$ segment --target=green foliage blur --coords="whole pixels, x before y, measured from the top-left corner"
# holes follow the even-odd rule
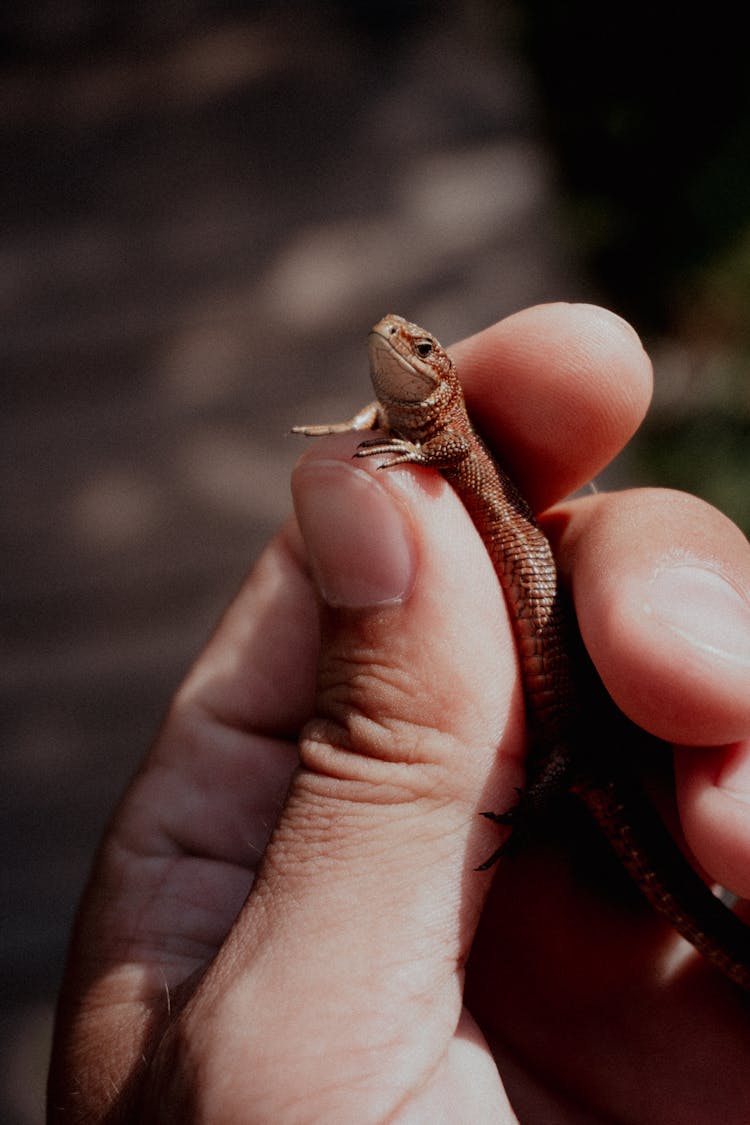
[[[630,451],[629,471],[641,483],[658,483],[693,491],[714,503],[750,532],[750,137],[750,65],[740,9],[725,2],[693,7],[642,2],[596,4],[589,0],[560,4],[547,0],[521,0],[522,37],[541,92],[548,135],[562,171],[566,215],[598,295],[637,326],[655,359],[656,398],[649,420]]]

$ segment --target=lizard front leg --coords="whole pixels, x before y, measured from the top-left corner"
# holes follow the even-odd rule
[[[381,406],[377,400],[369,403],[350,419],[343,422],[325,424],[299,425],[291,427],[291,432],[308,436],[323,436],[331,434],[371,430],[384,425],[384,420]]]
[[[413,442],[399,437],[395,434],[389,433],[361,442],[354,454],[358,458],[376,455],[394,455],[387,461],[378,467],[382,469],[402,464],[414,464],[441,470],[456,466],[470,455],[471,447],[466,438],[449,430],[444,430],[441,434],[422,443]]]

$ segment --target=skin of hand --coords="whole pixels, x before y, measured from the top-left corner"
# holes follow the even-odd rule
[[[271,542],[169,707],[161,733],[118,808],[98,854],[78,918],[58,1012],[49,1091],[50,1122],[372,1123],[376,1122],[695,1123],[746,1121],[750,1094],[749,1001],[690,949],[619,881],[602,886],[582,871],[564,831],[481,874],[474,869],[498,844],[500,830],[477,813],[510,807],[523,780],[524,707],[504,600],[483,546],[462,506],[438,473],[407,467],[380,472],[372,461],[351,461],[356,435],[311,442],[293,476],[296,515]],[[750,547],[725,517],[695,498],[658,489],[562,500],[610,460],[639,426],[650,396],[651,367],[635,333],[615,315],[594,307],[558,304],[526,309],[453,348],[473,418],[536,509],[553,540],[588,647],[615,701],[640,724],[675,744],[676,797],[684,836],[707,876],[750,898]]]

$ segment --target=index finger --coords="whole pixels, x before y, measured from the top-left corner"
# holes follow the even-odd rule
[[[622,318],[598,306],[557,303],[531,307],[512,315],[451,348],[472,416],[488,443],[535,510],[542,510],[585,484],[613,458],[636,431],[648,408],[652,390],[652,366],[635,331]]]

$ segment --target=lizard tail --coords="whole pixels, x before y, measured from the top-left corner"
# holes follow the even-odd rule
[[[750,991],[750,929],[711,890],[694,870],[644,793],[635,783],[628,784],[619,776],[616,782],[601,782],[588,778],[576,779],[569,789],[586,807],[611,845],[623,866],[650,904],[686,939],[718,969],[744,990]]]

